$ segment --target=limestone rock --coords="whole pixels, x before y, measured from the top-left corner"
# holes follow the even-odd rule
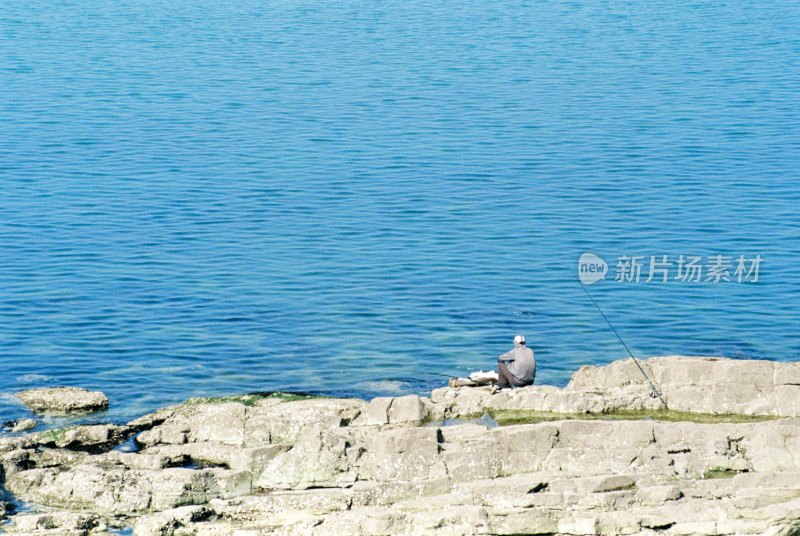
[[[368,407],[364,401],[358,400],[320,398],[273,404],[260,404],[248,409],[245,431],[247,447],[253,447],[268,444],[293,445],[307,428],[332,429],[349,426]]]
[[[643,361],[643,366],[660,389],[671,410],[716,414],[771,415],[789,416],[800,415],[800,405],[796,405],[792,395],[800,393],[790,380],[799,376],[798,363],[776,363],[768,361],[676,356],[650,358]],[[575,391],[590,390],[612,391],[627,388],[645,388],[645,380],[632,360],[621,360],[602,367],[582,367],[573,377],[566,389]]]
[[[795,534],[800,524],[800,418],[735,422],[739,418],[670,422],[650,418],[660,402],[651,398],[638,370],[631,360],[581,369],[566,388],[535,386],[494,393],[491,388],[437,388],[428,399],[414,395],[371,400],[315,399],[298,401],[245,399],[199,400],[155,412],[123,426],[92,425],[0,438],[0,480],[17,498],[42,509],[39,513],[18,513],[7,531],[15,535],[105,534],[109,524],[134,526],[138,536],[260,536],[268,534],[548,534],[556,536],[597,535],[661,535],[774,536]],[[780,416],[797,414],[800,370],[796,364],[702,358],[670,357],[642,361],[674,409],[706,413]],[[564,419],[497,427],[487,418],[466,422],[465,417],[509,410],[547,412],[549,420],[560,413]],[[135,432],[142,451],[128,452],[109,449]],[[623,421],[576,414],[626,411]]]
[[[486,387],[476,387],[442,388],[433,390],[431,394],[431,400],[434,406],[440,408],[443,417],[451,417],[480,415],[484,410],[485,404],[492,396],[496,389],[490,385]]]
[[[280,524],[284,525],[305,527],[307,522],[318,523],[329,514],[349,509],[351,505],[351,490],[336,488],[321,488],[312,490],[284,490],[226,500],[214,500],[208,505],[217,513],[217,518],[228,522],[235,526],[256,529]]]
[[[497,434],[490,434],[487,427],[474,424],[463,424],[465,425],[446,427],[441,430],[442,441],[439,445],[448,475],[455,482],[480,479],[494,478],[502,473],[504,460],[508,457],[508,450],[504,442],[498,439]],[[427,456],[434,458],[435,452]]]
[[[177,445],[196,442],[213,443],[252,448],[274,444],[292,446],[304,429],[309,427],[336,428],[349,425],[367,405],[361,400],[329,399],[321,398],[286,402],[276,399],[265,399],[249,406],[237,401],[208,402],[202,401],[184,404],[130,423],[133,428],[145,429],[136,438],[137,443],[145,448],[160,445]]]
[[[401,424],[414,426],[420,424],[428,418],[430,409],[428,403],[415,394],[401,397],[377,397],[368,404],[359,420],[354,424],[372,425]]]
[[[230,445],[244,445],[246,405],[236,402],[225,402],[216,404],[208,403],[188,403],[176,409],[164,418],[163,422],[139,434],[136,439],[137,443],[146,447],[161,444],[182,444],[190,442],[217,442]]]
[[[137,431],[142,431],[149,430],[156,426],[163,424],[168,418],[172,417],[181,406],[181,404],[160,409],[152,413],[142,416],[127,423],[127,426]]]
[[[135,522],[134,529],[134,533],[138,536],[161,536],[178,533],[181,529],[188,528],[195,524],[209,520],[215,516],[215,512],[206,506],[184,506],[156,513],[142,516]]]
[[[5,430],[14,433],[18,433],[25,432],[31,430],[36,427],[38,423],[34,419],[26,418],[17,420],[4,422],[1,427]]]
[[[389,423],[389,410],[395,398],[387,397],[376,397],[370,401],[360,419],[355,423],[359,424],[379,426],[384,425]]]
[[[359,461],[358,479],[394,482],[421,481],[447,476],[447,468],[443,459],[440,455],[440,431],[436,428],[402,428],[382,431],[378,433],[368,435],[365,439],[364,452]]]
[[[679,499],[682,497],[682,493],[678,487],[674,485],[659,485],[641,489],[637,492],[637,496],[642,503],[646,505],[658,505],[663,504],[669,501],[674,501]]]
[[[589,487],[588,491],[591,493],[602,493],[629,489],[635,487],[635,478],[629,475],[614,475],[610,476],[601,476],[587,479],[587,483]]]
[[[143,450],[137,455],[141,458],[146,456],[176,460],[183,460],[197,466],[214,466],[228,468],[239,471],[246,471],[260,475],[266,464],[278,455],[288,450],[289,446],[277,445],[247,448],[243,447],[234,447],[220,443],[202,442],[176,445],[161,445]]]
[[[13,523],[4,527],[7,534],[45,536],[59,536],[110,535],[109,528],[106,522],[99,516],[91,514],[58,511],[47,513],[21,514],[14,516]]]
[[[358,449],[354,448],[349,437],[332,430],[317,428],[310,428],[304,431],[295,445],[288,451],[275,457],[266,466],[257,481],[257,485],[262,488],[295,489],[303,489],[311,487],[343,487],[353,485],[358,474],[353,464],[360,454]]]
[[[127,426],[103,425],[79,425],[62,429],[46,431],[31,435],[28,439],[38,446],[53,447],[61,449],[96,451],[106,450],[124,441],[132,431]]]
[[[552,535],[559,534],[559,525],[558,512],[545,509],[514,509],[510,510],[498,510],[489,512],[489,522],[493,533],[502,535],[533,534]]]
[[[16,397],[32,410],[39,413],[54,413],[61,414],[91,412],[107,409],[109,401],[106,395],[99,391],[89,391],[85,389],[73,387],[58,387],[54,388],[38,388],[16,393]]]
[[[428,412],[426,405],[420,397],[416,395],[405,396],[394,398],[388,413],[388,418],[389,424],[398,424],[419,425],[427,418]]]
[[[438,478],[415,481],[382,482],[362,480],[356,481],[352,487],[351,500],[351,506],[388,506],[406,499],[447,494],[452,491],[452,482],[446,475]]]
[[[121,466],[94,465],[91,461],[68,468],[36,468],[14,474],[6,483],[7,489],[25,501],[50,507],[129,515],[145,512],[160,511],[185,505],[204,504],[213,498],[251,492],[249,477],[242,483],[239,474],[229,471],[211,469],[207,470],[196,470],[181,468],[169,468],[157,470],[136,470]]]
[[[788,363],[720,358],[669,356],[641,360],[641,364],[661,391],[669,408],[676,411],[722,415],[729,414],[779,416],[800,416],[800,363]],[[493,395],[490,388],[442,388],[433,391],[431,415],[447,417],[464,417],[479,414],[486,410],[523,410],[571,414],[625,411],[657,410],[662,408],[661,399],[650,397],[650,387],[633,360],[620,360],[604,366],[585,366],[578,370],[564,389],[538,385],[503,391]]]

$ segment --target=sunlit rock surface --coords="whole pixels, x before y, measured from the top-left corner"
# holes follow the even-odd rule
[[[800,418],[796,418],[797,367],[792,363],[680,357],[652,358],[643,363],[670,409],[664,409],[631,361],[619,361],[605,367],[582,367],[565,389],[538,386],[494,393],[493,387],[436,389],[430,398],[414,396],[359,400],[247,395],[217,399],[196,399],[122,425],[92,425],[0,438],[0,474],[6,489],[27,506],[5,528],[9,534],[110,534],[114,530],[132,527],[136,535],[396,534],[689,535],[794,535],[800,528]],[[135,436],[136,453],[114,448]]]

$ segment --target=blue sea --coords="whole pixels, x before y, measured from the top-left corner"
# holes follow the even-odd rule
[[[537,382],[563,385],[582,364],[604,364],[628,354],[578,284],[578,258],[588,251],[609,263],[607,278],[586,287],[635,355],[712,355],[785,361],[800,357],[800,4],[791,2],[657,2],[565,0],[311,1],[11,0],[0,4],[0,400],[0,420],[24,415],[11,393],[38,386],[72,385],[105,390],[112,402],[105,419],[121,420],[188,397],[275,390],[363,396],[423,393],[471,370],[492,368],[517,333],[525,334],[538,359]],[[679,256],[699,256],[705,270],[721,254],[728,282],[679,280]],[[643,262],[640,282],[614,280],[625,256]],[[651,258],[665,256],[671,271],[647,281]],[[736,271],[739,256],[759,270],[739,283]]]

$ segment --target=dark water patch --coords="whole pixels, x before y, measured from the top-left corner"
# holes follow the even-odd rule
[[[717,467],[715,468],[710,468],[703,473],[703,479],[726,479],[735,477],[737,475],[747,471],[728,469],[730,468],[721,468]]]
[[[470,417],[449,418],[441,420],[435,420],[427,422],[425,426],[436,427],[443,427],[454,426],[464,424],[477,424],[486,426],[492,428],[502,425],[488,413],[484,413],[483,415],[470,418]]]
[[[191,459],[183,464],[175,466],[178,467],[190,469],[199,470],[216,468],[225,469],[230,469],[230,467],[227,463],[223,463],[204,460]]]
[[[36,508],[32,505],[25,502],[17,498],[5,489],[4,487],[0,486],[0,502],[5,502],[7,506],[5,506],[7,515],[12,516],[22,513],[28,513],[35,512]],[[10,519],[5,522],[10,523]],[[0,527],[3,525],[0,522]]]

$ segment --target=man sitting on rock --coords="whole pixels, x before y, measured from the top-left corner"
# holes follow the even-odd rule
[[[514,337],[514,348],[498,358],[498,385],[500,389],[532,385],[535,379],[536,365],[533,351],[526,346],[526,341],[524,335],[518,335]]]

